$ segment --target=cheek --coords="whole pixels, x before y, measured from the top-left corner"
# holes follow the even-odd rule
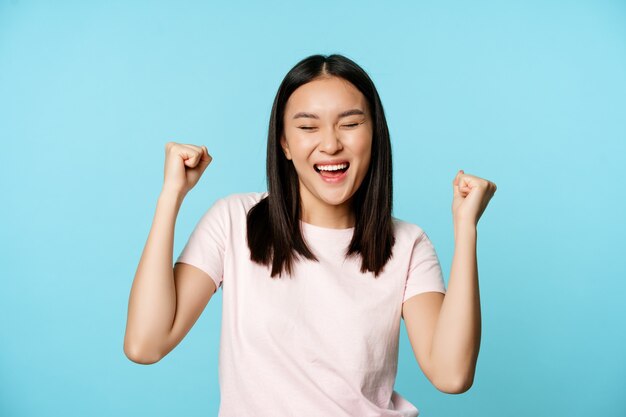
[[[363,162],[369,162],[371,155],[372,141],[372,137],[367,135],[362,135],[356,139],[353,143],[353,153],[363,159]]]
[[[300,161],[294,158],[293,161],[295,170],[299,177],[302,177],[302,175],[305,175],[308,168],[308,167],[304,162],[300,162]]]
[[[286,132],[287,138],[287,142],[293,154],[304,155],[314,142],[314,137],[299,129],[287,129]]]
[[[292,157],[293,162],[296,168],[304,167],[305,164],[307,164],[308,153],[307,149],[302,142],[293,141],[290,145],[290,150]]]
[[[311,163],[311,153],[315,150],[315,146],[310,146],[304,142],[295,142],[290,145],[290,149],[294,166],[299,173],[306,173],[310,170],[313,169]]]

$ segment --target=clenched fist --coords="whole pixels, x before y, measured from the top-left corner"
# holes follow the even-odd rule
[[[213,159],[208,153],[206,146],[198,146],[190,144],[183,144],[172,142],[168,142],[165,146],[165,157],[164,180],[163,189],[177,194],[184,195],[195,186],[206,168]]]
[[[469,222],[476,225],[497,188],[495,183],[469,174],[465,174],[463,170],[460,169],[453,181],[453,198],[452,209],[454,222]]]

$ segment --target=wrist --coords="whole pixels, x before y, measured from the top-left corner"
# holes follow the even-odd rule
[[[159,195],[158,200],[163,202],[174,203],[179,206],[181,205],[186,195],[186,193],[176,190],[165,187],[164,186]]]
[[[475,222],[467,220],[459,220],[455,219],[454,224],[454,230],[455,240],[461,237],[467,237],[475,239],[477,234],[477,226]]]

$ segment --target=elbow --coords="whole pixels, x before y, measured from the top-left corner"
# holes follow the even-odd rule
[[[153,364],[161,360],[163,356],[147,349],[145,349],[140,346],[136,344],[132,344],[125,342],[123,349],[125,356],[130,360],[138,364],[147,365]]]
[[[436,388],[440,391],[444,393],[451,394],[461,394],[466,392],[472,387],[473,383],[473,375],[468,376],[458,376],[455,378],[450,378],[441,380],[434,384]]]

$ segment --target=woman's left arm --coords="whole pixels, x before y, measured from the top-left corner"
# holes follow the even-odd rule
[[[496,190],[496,185],[488,180],[467,174],[460,170],[453,181],[453,202],[452,207],[454,226],[454,252],[447,289],[433,334],[430,359],[433,367],[443,380],[452,380],[458,391],[463,392],[470,388],[473,383],[481,336],[481,316],[476,248],[477,240],[477,224],[489,201]]]

